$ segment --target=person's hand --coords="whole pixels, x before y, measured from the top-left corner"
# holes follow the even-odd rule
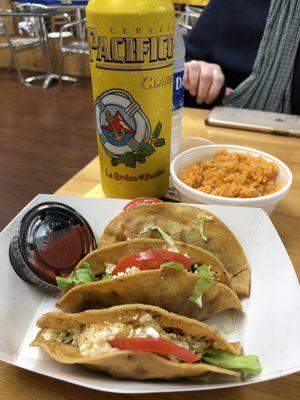
[[[217,98],[221,91],[223,87],[225,82],[225,78],[220,66],[216,64],[209,63],[202,61],[197,61],[193,60],[185,63],[184,74],[184,86],[189,92],[192,96],[196,96],[196,102],[199,104],[211,104]]]

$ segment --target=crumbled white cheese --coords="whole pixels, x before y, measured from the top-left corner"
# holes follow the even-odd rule
[[[84,330],[78,337],[77,342],[78,348],[81,354],[85,356],[94,356],[104,352],[110,351],[113,349],[108,342],[110,340],[117,336],[126,327],[125,324],[118,322],[107,325],[98,325],[98,324],[87,326]]]
[[[93,356],[97,356],[104,353],[113,351],[117,351],[117,349],[113,348],[112,347],[108,342],[102,342],[101,344],[97,344],[95,343],[91,345],[84,343],[78,346],[80,352],[82,356],[87,356],[91,357]]]
[[[141,271],[138,267],[134,266],[130,267],[128,267],[124,272],[120,272],[115,275],[114,276],[114,277],[118,277],[130,274],[133,274]]]
[[[42,334],[45,340],[50,341],[57,341],[61,343],[66,343],[72,345],[77,345],[77,339],[80,334],[81,334],[81,330],[78,326],[78,328],[74,328],[69,331],[60,331],[49,328],[50,329],[45,329]]]
[[[80,341],[88,341],[92,339],[92,340],[96,341],[109,340],[113,338],[120,333],[120,331],[124,330],[125,324],[120,322],[116,322],[114,323],[106,324],[104,325],[94,324],[86,327],[78,339],[78,343]]]
[[[153,318],[151,314],[146,314],[142,315],[139,319],[139,322],[142,324],[146,324],[144,323],[150,322],[154,319]]]
[[[141,328],[136,328],[134,329],[133,330],[133,336],[135,337],[142,336],[143,333]]]
[[[43,338],[47,341],[54,341],[58,338],[59,334],[59,332],[55,330],[48,328],[50,329],[45,329],[42,333]]]
[[[133,328],[132,328],[129,330],[128,337],[129,338],[135,337],[134,336],[135,333]]]
[[[104,264],[106,269],[105,270],[105,274],[108,275],[112,275],[112,273],[116,265],[112,263],[105,262]]]
[[[102,325],[96,324],[86,327],[81,334],[77,337],[77,345],[79,350],[82,355],[87,356],[94,356],[99,354],[105,352],[113,350],[108,341],[116,337],[124,336],[129,338],[144,337],[159,338],[160,336],[159,332],[155,328],[151,326],[134,327],[123,323],[117,322],[106,325]],[[145,314],[146,318],[150,314]]]
[[[145,331],[146,336],[148,337],[155,338],[159,338],[160,336],[159,332],[157,330],[150,326],[151,327],[148,327]]]

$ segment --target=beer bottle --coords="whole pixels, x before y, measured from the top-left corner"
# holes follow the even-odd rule
[[[96,127],[102,185],[105,196],[119,198],[152,197],[161,197],[167,192],[169,180],[170,146],[171,128],[174,36],[174,9],[171,0],[90,0],[86,9],[92,83],[94,104],[96,116]]]

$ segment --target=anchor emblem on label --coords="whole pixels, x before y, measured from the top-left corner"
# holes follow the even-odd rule
[[[96,116],[96,122],[99,138],[105,152],[108,156],[112,158],[112,165],[116,166],[122,163],[129,167],[135,168],[137,162],[144,163],[147,157],[156,151],[154,147],[160,147],[165,144],[165,140],[159,137],[162,126],[160,121],[152,133],[151,129],[151,125],[147,117],[140,106],[134,99],[131,94],[122,89],[112,89],[105,92],[96,98],[95,104]]]

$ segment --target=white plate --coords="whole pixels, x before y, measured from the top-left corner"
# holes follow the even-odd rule
[[[124,381],[116,380],[100,373],[96,373],[77,366],[68,366],[56,363],[38,349],[29,346],[37,331],[35,324],[38,317],[44,312],[55,309],[55,298],[44,293],[38,288],[22,281],[14,272],[9,262],[8,253],[9,244],[12,234],[12,222],[0,233],[0,256],[1,268],[0,291],[0,359],[11,364],[55,378],[93,389],[119,393],[144,393],[204,390],[243,385],[269,380],[300,371],[300,294],[298,281],[294,269],[283,245],[275,229],[267,215],[261,209],[215,206],[204,206],[200,206],[209,210],[222,219],[235,234],[243,247],[249,262],[251,271],[251,297],[242,300],[244,314],[226,312],[208,321],[230,340],[241,340],[246,354],[255,354],[260,357],[263,367],[261,375],[241,383],[227,383],[205,384],[187,381],[167,382],[154,381],[146,382]],[[60,201],[78,210],[90,223],[98,239],[106,223],[122,210],[125,200],[102,199],[91,199],[61,196],[39,195],[30,203],[29,207],[44,201]]]

